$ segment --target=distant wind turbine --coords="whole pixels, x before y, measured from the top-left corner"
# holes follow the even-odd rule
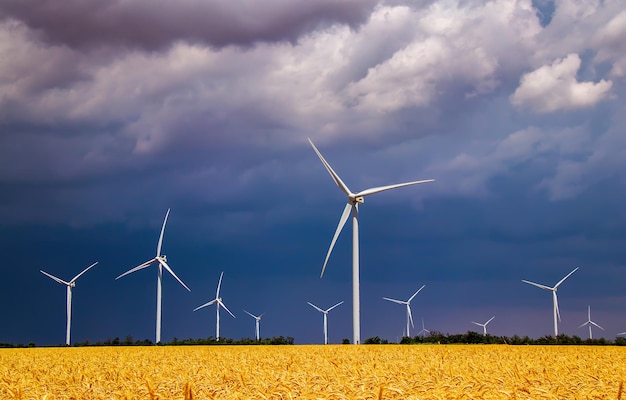
[[[255,319],[255,328],[256,340],[259,341],[260,339],[260,321],[264,313],[263,313],[258,316],[255,315],[245,310],[243,310],[245,313],[249,315]]]
[[[232,312],[228,309],[222,301],[222,299],[220,296],[220,289],[223,276],[223,272],[222,272],[219,280],[216,293],[216,297],[212,300],[198,307],[193,310],[194,312],[200,309],[211,305],[216,304],[216,341],[219,341],[220,335],[220,315],[219,311],[221,305],[233,318],[236,318]]]
[[[95,262],[77,275],[68,282],[65,281],[42,270],[39,271],[45,275],[57,282],[63,284],[67,286],[67,294],[66,311],[67,315],[66,330],[66,344],[68,347],[71,343],[70,336],[71,329],[72,295],[72,288],[76,286],[76,280],[99,262]]]
[[[424,318],[422,318],[422,330],[416,335],[420,336],[421,335],[423,340],[424,337],[424,334],[429,333],[431,332],[428,329],[424,328]]]
[[[156,257],[118,276],[116,280],[121,278],[134,272],[145,268],[156,262],[158,267],[157,288],[157,298],[156,321],[156,337],[155,339],[157,344],[161,342],[161,314],[162,292],[162,283],[163,267],[185,288],[189,291],[192,291],[179,278],[168,265],[166,255],[161,255],[161,250],[165,227],[171,209],[168,209],[163,223],[157,247]]]
[[[328,344],[327,325],[327,316],[330,311],[345,302],[343,301],[342,301],[325,310],[322,309],[315,305],[310,302],[307,302],[310,306],[314,308],[320,312],[323,313],[323,317],[324,339],[324,345]]]
[[[588,320],[584,323],[579,326],[580,329],[586,325],[588,325],[589,329],[589,339],[593,339],[592,334],[592,325],[597,327],[603,330],[606,330],[600,326],[596,323],[591,320],[590,311],[590,306],[588,306]]]
[[[409,331],[410,326],[414,326],[413,322],[411,309],[410,304],[415,297],[426,285],[422,285],[407,301],[403,301],[390,298],[386,297],[383,297],[384,300],[390,301],[402,305],[406,305],[406,311],[407,315],[406,320],[406,336],[410,338],[410,329]]]
[[[494,316],[491,318],[483,324],[472,321],[471,322],[476,325],[483,327],[483,335],[486,336],[487,334],[487,328],[486,328],[488,324],[489,323],[496,317]]]
[[[554,337],[559,336],[559,329],[557,319],[557,317],[559,322],[561,319],[561,313],[559,313],[559,301],[556,296],[556,292],[560,284],[564,282],[571,275],[578,270],[579,267],[575,267],[573,271],[568,274],[555,285],[552,287],[533,282],[527,281],[522,279],[522,282],[532,285],[544,290],[548,290],[552,292],[552,298],[554,305]]]
[[[357,193],[353,193],[341,179],[322,155],[310,139],[307,139],[336,184],[345,194],[348,200],[343,212],[327,253],[320,276],[323,276],[328,261],[338,237],[346,223],[349,216],[352,215],[353,232],[353,246],[352,251],[353,261],[352,265],[353,291],[353,344],[360,344],[360,295],[359,272],[359,240],[358,217],[358,205],[364,203],[364,197],[373,194],[406,186],[430,182],[435,181],[432,179],[415,181],[373,188],[367,189]]]

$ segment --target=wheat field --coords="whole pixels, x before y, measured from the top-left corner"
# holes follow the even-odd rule
[[[436,345],[296,345],[292,346],[191,346],[169,347],[108,347],[0,349],[0,398],[5,399],[333,399],[621,399],[626,370],[626,347],[579,346]]]

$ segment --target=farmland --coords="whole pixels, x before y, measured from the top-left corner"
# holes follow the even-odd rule
[[[487,345],[394,345],[360,346],[336,345],[300,345],[296,346],[219,346],[131,347],[41,348],[0,350],[0,399],[258,399],[322,398],[353,399],[473,399],[585,399],[626,398],[622,393],[623,380],[626,376],[626,348],[611,346],[525,346]]]

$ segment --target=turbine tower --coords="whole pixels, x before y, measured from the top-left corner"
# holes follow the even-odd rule
[[[425,183],[435,181],[432,179],[415,181],[373,188],[367,189],[357,193],[350,192],[350,190],[318,150],[310,139],[307,139],[336,184],[344,193],[347,197],[347,202],[332,240],[324,262],[320,277],[322,277],[336,241],[350,215],[352,216],[352,229],[353,239],[352,253],[353,261],[352,265],[353,295],[353,344],[360,344],[360,300],[359,267],[359,240],[358,217],[358,205],[364,203],[364,197],[370,195],[389,190],[411,185]]]
[[[191,291],[173,271],[167,263],[166,255],[161,255],[161,250],[165,227],[171,209],[168,209],[164,220],[158,242],[156,256],[150,260],[118,276],[116,279],[117,280],[136,271],[146,268],[156,262],[158,267],[157,286],[157,298],[156,321],[156,331],[155,340],[157,344],[161,342],[161,314],[162,292],[162,284],[163,268],[167,270],[181,285],[189,291]]]
[[[72,309],[71,305],[72,301],[72,288],[75,287],[77,279],[98,263],[99,262],[95,262],[77,275],[68,282],[65,281],[42,270],[39,271],[45,275],[57,282],[66,285],[67,287],[66,314],[67,312],[66,333],[66,345],[70,346],[71,342],[70,338],[71,328],[71,315]]]
[[[494,315],[492,318],[491,318],[483,324],[472,321],[471,322],[476,325],[483,327],[483,335],[486,336],[487,334],[487,324],[491,322],[495,317]]]
[[[412,316],[410,304],[414,298],[426,285],[422,285],[407,301],[403,301],[385,297],[382,299],[406,306],[407,317],[406,318],[406,336],[410,338],[410,329],[409,331],[410,326],[414,326]]]
[[[327,327],[327,316],[330,311],[345,302],[341,301],[333,306],[325,310],[324,310],[313,304],[309,302],[307,302],[310,306],[314,308],[320,312],[323,313],[323,317],[324,339],[324,345],[328,344]]]
[[[216,293],[216,297],[212,300],[198,307],[193,310],[194,312],[200,309],[211,305],[216,303],[216,341],[219,341],[220,335],[220,315],[219,311],[221,305],[233,318],[236,318],[232,312],[228,309],[222,301],[222,299],[220,296],[220,289],[223,276],[223,272],[222,272],[219,280]]]
[[[256,340],[259,341],[260,339],[260,321],[264,313],[263,313],[258,316],[252,314],[244,309],[243,311],[255,319],[255,330]]]
[[[581,328],[588,324],[589,330],[589,339],[593,339],[592,334],[592,325],[603,330],[605,330],[604,328],[600,326],[596,323],[591,320],[590,311],[590,306],[588,306],[588,320],[584,323],[579,326],[579,328]]]
[[[526,280],[522,280],[522,282],[532,285],[545,290],[551,291],[553,296],[553,305],[554,323],[554,327],[555,339],[558,335],[558,323],[561,319],[559,310],[558,306],[557,291],[558,287],[570,276],[580,268],[578,266],[573,270],[562,279],[553,287],[551,287],[544,285],[532,282]]]
[[[425,328],[424,325],[424,320],[422,317],[422,330],[417,334],[422,336],[423,339],[425,335],[423,334],[427,333],[430,333],[430,331]]]

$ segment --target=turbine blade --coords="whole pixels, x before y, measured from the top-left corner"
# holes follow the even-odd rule
[[[157,252],[156,256],[159,257],[161,254],[162,242],[164,234],[164,232],[166,224],[170,211],[170,209],[168,208],[162,227],[158,243]]]
[[[584,323],[577,327],[580,328],[581,328],[585,326],[590,322],[588,321]]]
[[[122,274],[115,278],[116,280],[121,278],[122,277],[132,273],[136,271],[140,270],[149,266],[157,260],[155,257],[154,259],[152,259]]]
[[[258,317],[252,314],[244,309],[243,311],[250,316],[256,319],[258,318]]]
[[[219,294],[222,280],[224,271],[223,273],[222,271],[219,279],[217,288],[216,293],[216,298],[219,298]]]
[[[345,225],[351,211],[352,206],[351,203],[347,203],[342,214],[338,225],[335,233],[332,240],[324,262],[320,277],[322,277],[325,271],[326,266],[333,249],[338,237],[342,230]]]
[[[554,288],[549,287],[545,285],[540,284],[525,280],[522,280],[522,282],[535,286],[541,288],[545,290],[548,290],[553,291],[554,289]]]
[[[492,321],[495,317],[494,315],[493,317],[488,320],[485,324],[486,325]]]
[[[180,284],[190,292],[191,290],[173,271],[166,262],[159,258],[158,260],[161,265],[177,280]]]
[[[553,292],[554,298],[554,307],[555,307],[559,323],[560,321],[561,323],[561,318],[559,309],[558,304],[558,298],[556,292],[556,291]]]
[[[42,270],[40,270],[41,273],[45,275],[59,283],[66,285],[69,285],[69,283],[64,281],[59,278],[48,273]]]
[[[230,315],[234,318],[236,318],[234,314],[229,310],[221,300],[217,299],[217,301]]]
[[[593,321],[589,321],[591,324],[603,330],[605,330],[605,329],[594,322]]]
[[[410,306],[410,304],[407,304],[407,311],[408,313],[411,326],[412,327],[414,328],[414,325],[412,316],[412,312]],[[407,335],[408,337],[408,332]]]
[[[334,171],[330,165],[324,158],[316,147],[313,143],[309,137],[308,139],[309,142],[327,170],[338,187],[348,196],[350,196],[351,192],[345,183],[341,179],[338,174]]]
[[[85,269],[80,273],[73,278],[70,282],[70,283],[74,282],[81,276],[86,272],[93,267],[99,263],[97,262],[94,263]]]
[[[366,196],[389,190],[407,186],[425,183],[433,182],[435,179],[426,179],[428,180],[423,180],[407,182],[403,183],[384,186],[367,189],[353,195],[356,197]]]
[[[385,297],[382,298],[385,300],[390,301],[396,303],[405,305],[406,304],[408,303],[403,301],[398,300]]]
[[[413,299],[425,286],[424,284],[420,289],[419,289],[409,298],[408,303],[410,303]]]
[[[554,287],[556,289],[562,283],[570,276],[580,268],[578,267],[577,267],[573,270],[557,283]]]
[[[325,311],[313,304],[309,302],[307,302],[308,304],[320,312],[324,313]]]
[[[484,326],[482,324],[472,321],[470,322],[478,326]]]
[[[218,300],[216,299],[214,299],[200,306],[195,308],[193,311],[196,311],[202,308],[209,306],[213,304]]]
[[[335,308],[344,303],[344,301],[342,301],[338,303],[326,310],[326,312],[328,312]]]

